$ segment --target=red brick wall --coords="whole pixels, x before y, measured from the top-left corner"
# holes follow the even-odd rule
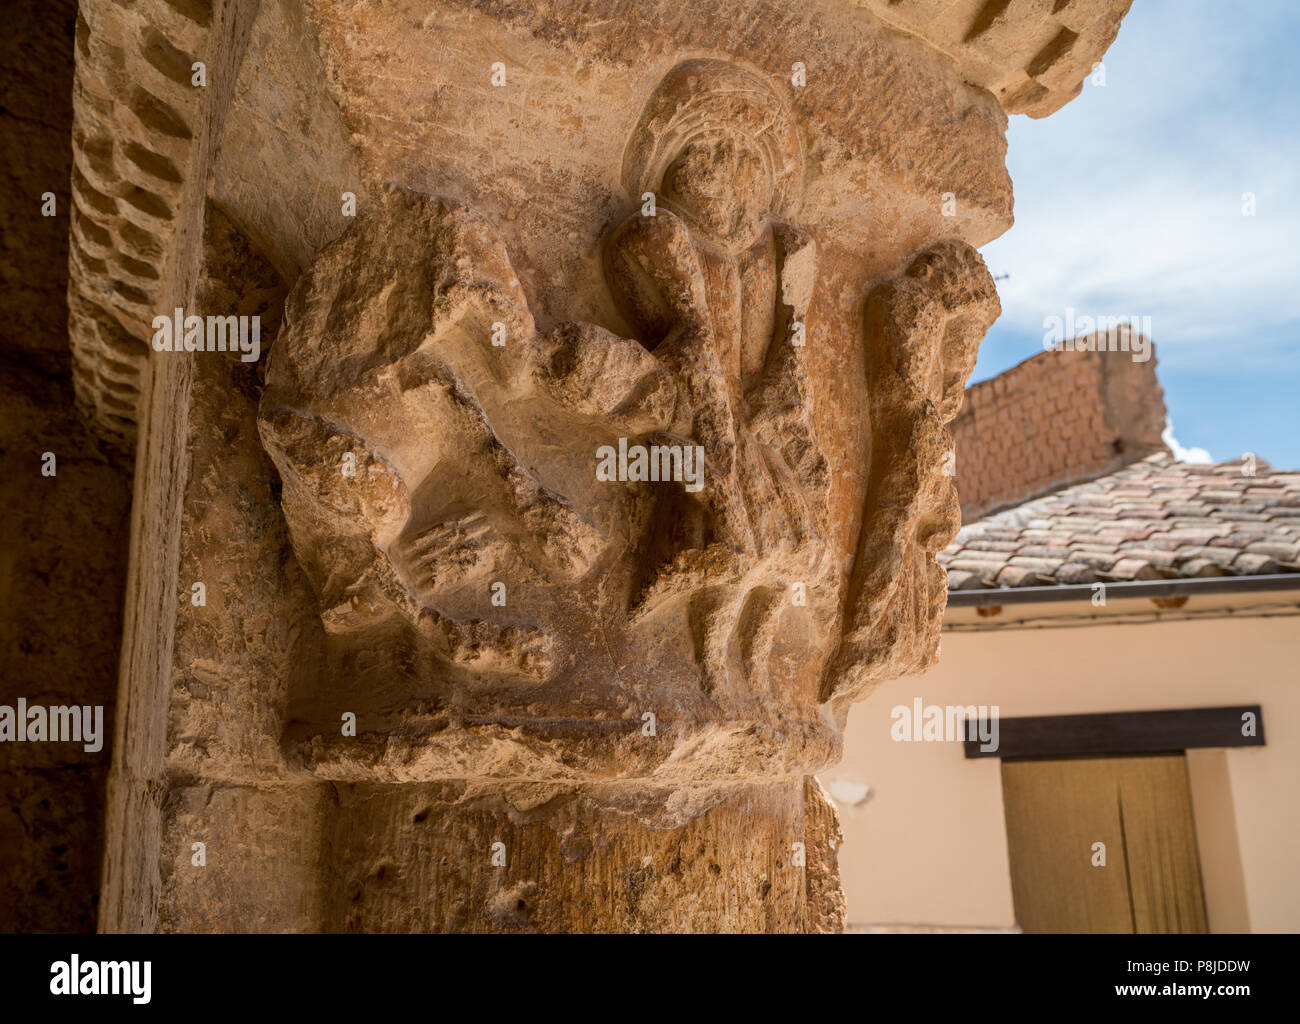
[[[991,379],[967,388],[962,411],[951,425],[956,451],[956,481],[966,522],[1063,487],[1114,471],[1165,447],[1160,438],[1165,418],[1164,395],[1156,377],[1153,347],[1149,361],[1138,362],[1126,351],[1045,351]]]

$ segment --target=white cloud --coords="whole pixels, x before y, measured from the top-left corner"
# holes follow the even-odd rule
[[[1206,449],[1198,447],[1186,448],[1175,438],[1171,419],[1167,415],[1165,428],[1162,434],[1162,439],[1171,451],[1176,461],[1195,464],[1211,464],[1215,461]]]
[[[1162,364],[1201,371],[1229,363],[1238,369],[1260,370],[1295,363],[1300,321],[1300,203],[1300,142],[1290,117],[1274,106],[1285,89],[1268,80],[1254,48],[1268,24],[1215,5],[1200,6],[1190,18],[1179,3],[1133,8],[1107,58],[1106,86],[1085,85],[1081,95],[1047,120],[1010,119],[1008,163],[1016,189],[1016,226],[983,249],[992,273],[1011,275],[999,284],[1005,330],[1040,337],[1044,318],[1073,309],[1083,316],[1151,316],[1152,333]],[[1255,195],[1255,215],[1243,216],[1244,193]]]

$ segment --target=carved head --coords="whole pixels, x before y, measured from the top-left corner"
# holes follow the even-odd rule
[[[725,248],[744,248],[756,239],[771,205],[772,197],[771,178],[758,149],[743,138],[726,132],[694,138],[668,167],[660,192],[671,208],[680,211],[697,226],[707,239]]]
[[[753,242],[765,216],[790,217],[795,213],[803,182],[802,144],[785,105],[767,82],[735,64],[713,60],[695,60],[682,63],[667,74],[650,97],[630,138],[624,158],[623,179],[628,192],[637,202],[646,191],[653,192],[669,208],[682,215],[711,242],[727,249],[743,248]]]

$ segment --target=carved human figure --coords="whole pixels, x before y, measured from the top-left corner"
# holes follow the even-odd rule
[[[726,62],[701,60],[685,63],[668,74],[651,97],[632,136],[624,162],[624,184],[634,201],[647,192],[655,194],[654,215],[634,214],[610,234],[605,251],[607,280],[641,340],[678,381],[682,398],[674,428],[694,435],[705,446],[710,468],[706,503],[726,544],[750,555],[821,533],[816,520],[824,499],[826,464],[811,427],[811,392],[804,355],[815,274],[815,246],[808,235],[782,218],[796,206],[803,169],[798,137],[778,96],[758,78]]]
[[[779,97],[755,75],[726,62],[697,59],[671,70],[652,94],[630,139],[623,166],[624,184],[634,202],[653,193],[653,213],[644,206],[612,232],[605,246],[606,279],[637,334],[679,385],[672,432],[695,438],[706,454],[708,484],[697,497],[665,493],[657,506],[659,589],[696,588],[690,614],[707,686],[761,687],[764,681],[751,665],[735,680],[728,649],[738,628],[765,634],[775,630],[782,603],[771,584],[797,585],[822,600],[834,586],[825,535],[826,461],[812,428],[812,394],[805,354],[810,329],[807,320],[816,276],[815,247],[809,235],[783,218],[796,209],[804,171],[799,138]],[[681,554],[705,549],[716,555],[707,565]],[[825,608],[815,632],[825,636]],[[649,588],[645,607],[652,607],[656,587]]]

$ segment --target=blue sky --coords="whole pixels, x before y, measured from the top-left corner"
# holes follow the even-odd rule
[[[1215,0],[1136,0],[1104,60],[1105,85],[1086,83],[1081,94],[1054,115],[1037,121],[1019,114],[1010,118],[1008,164],[1015,190],[1016,226],[981,251],[997,281],[1004,312],[984,341],[972,381],[984,380],[1043,350],[1044,318],[1055,315],[1149,316],[1173,432],[1182,447],[1202,449],[1219,462],[1252,452],[1279,468],[1300,468],[1300,53],[1300,4],[1289,0],[1253,0],[1241,5]],[[1255,194],[1256,216],[1242,216],[1243,192]]]

